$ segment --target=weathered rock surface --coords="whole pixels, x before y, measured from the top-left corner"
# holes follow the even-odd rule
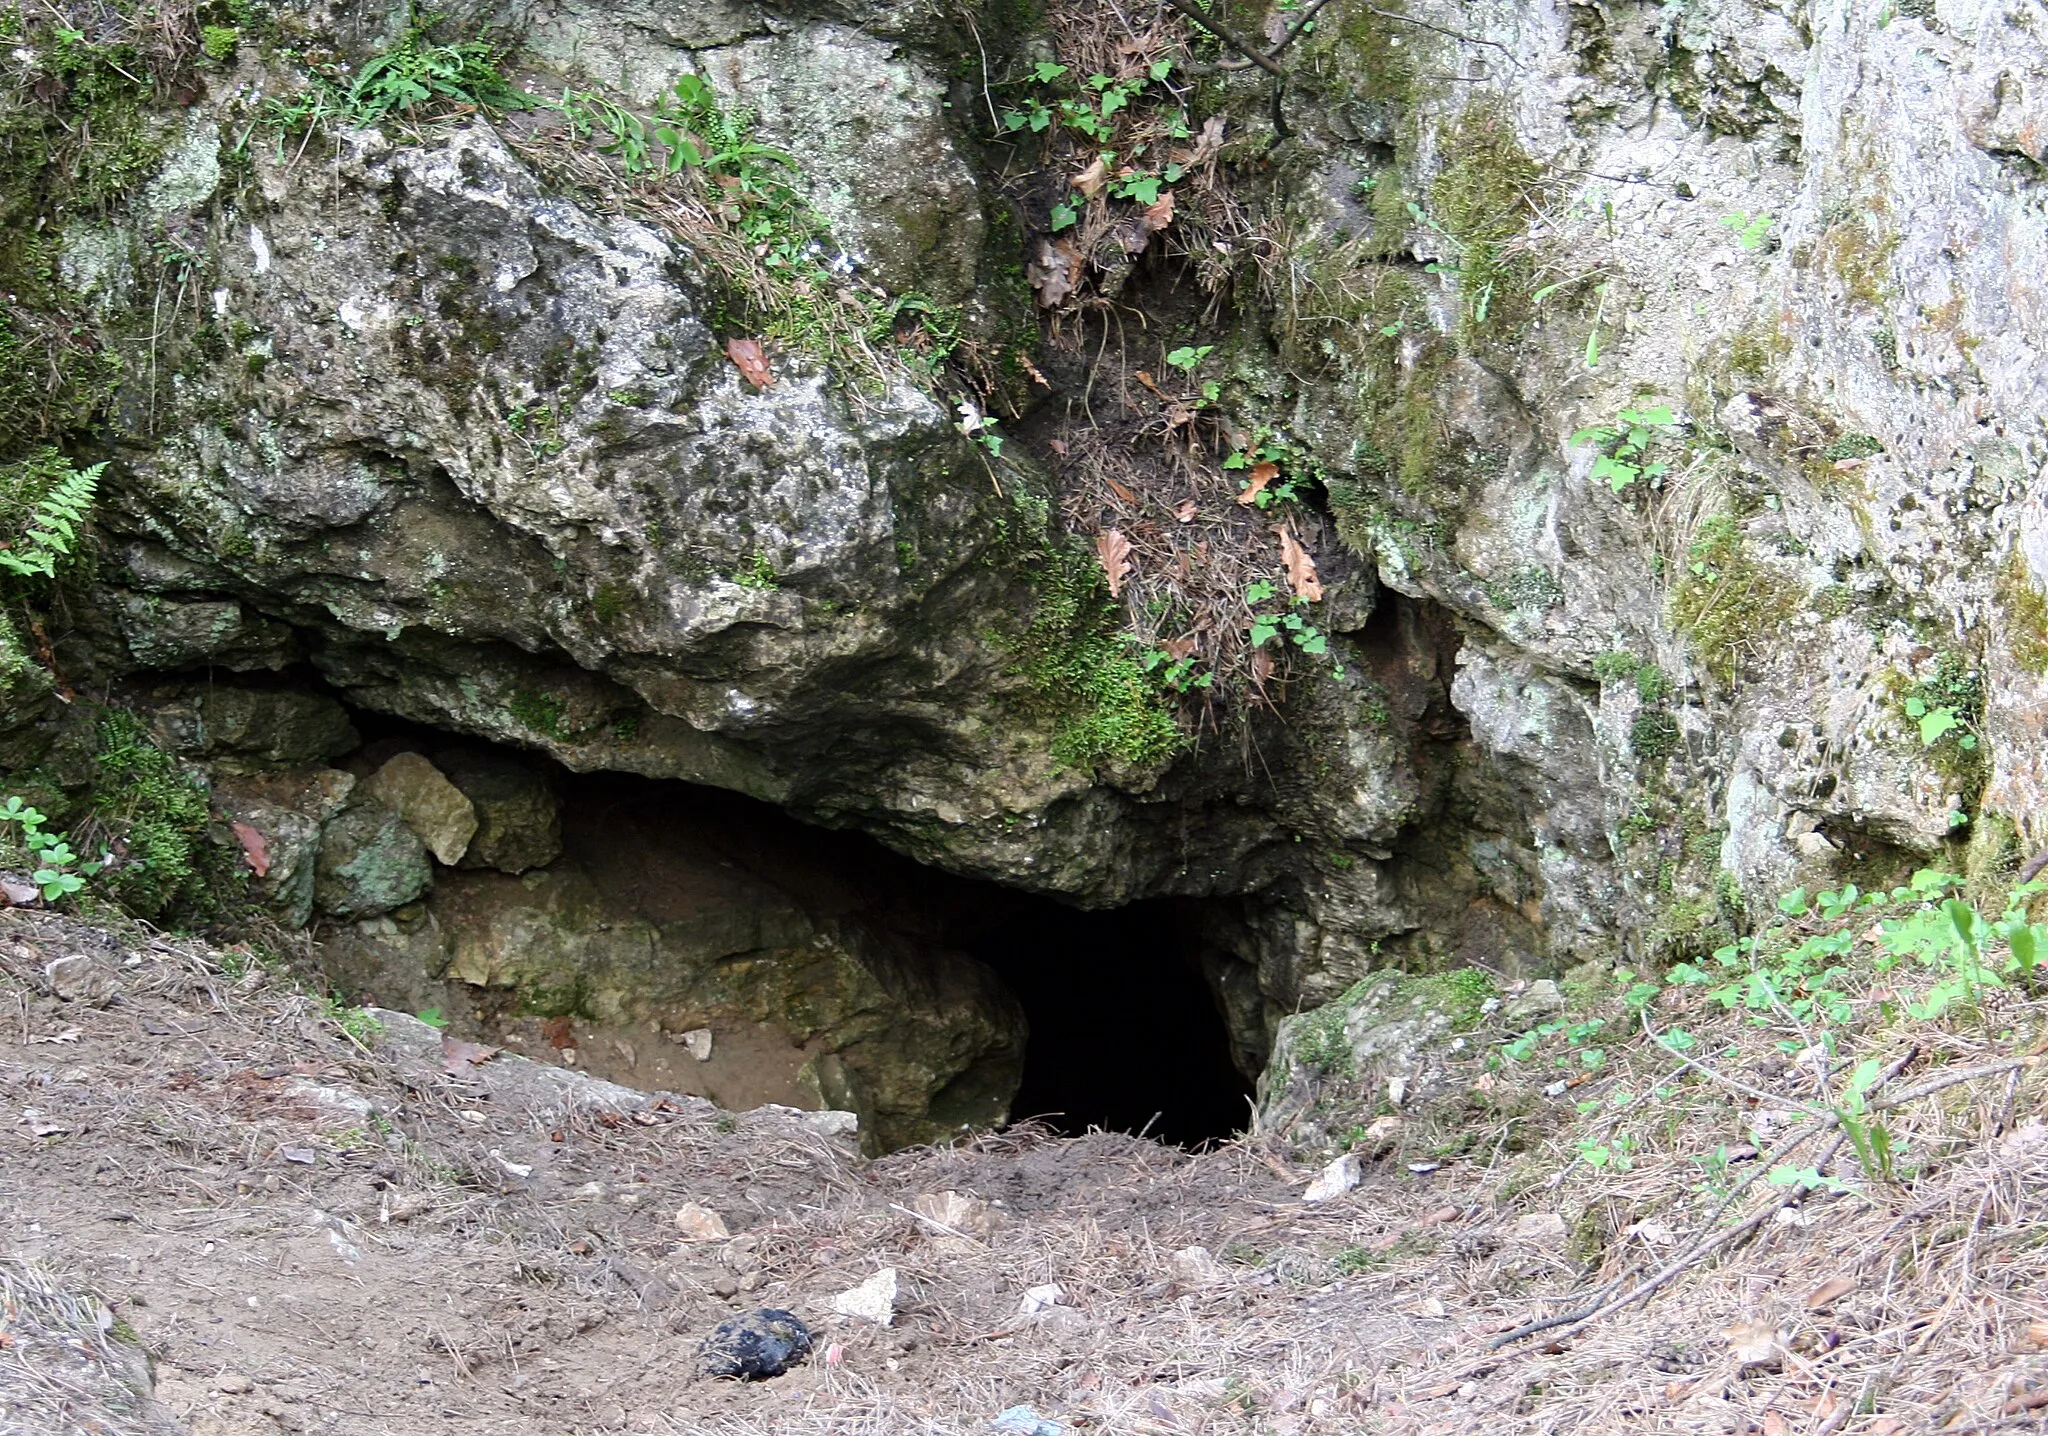
[[[480,824],[476,809],[464,792],[427,758],[417,753],[403,753],[393,756],[362,783],[362,792],[391,808],[419,838],[438,863],[453,866],[463,861]]]
[[[946,305],[973,300],[986,224],[975,175],[950,122],[947,83],[930,50],[900,44],[908,27],[931,29],[930,17],[883,7],[839,7],[800,26],[781,25],[753,4],[607,6],[572,0],[540,16],[519,16],[532,51],[564,69],[593,77],[647,103],[657,99],[681,75],[694,72],[755,117],[760,140],[801,158],[801,184],[860,273],[894,292],[914,291]]]
[[[120,596],[114,614],[131,658],[143,667],[170,670],[215,665],[235,671],[282,668],[295,653],[292,630],[284,624],[251,613],[239,603],[229,600],[178,601],[161,595],[129,593]]]
[[[287,688],[255,689],[209,684],[154,696],[145,708],[154,728],[173,752],[209,760],[218,771],[233,773],[297,767],[323,762],[355,748],[360,740],[341,705],[330,697]]]
[[[1019,814],[1057,834],[1054,878],[1131,890],[1144,879],[1095,860],[1099,826],[1063,800],[1089,786],[1046,756],[1050,719],[1033,714],[992,631],[1013,623],[1017,579],[1001,572],[1002,545],[1024,520],[995,489],[943,406],[906,383],[855,401],[796,356],[778,357],[779,383],[755,394],[713,344],[687,254],[646,225],[588,214],[551,196],[487,127],[406,148],[364,132],[344,146],[335,196],[260,158],[257,187],[221,210],[216,233],[225,305],[268,357],[264,366],[224,365],[201,409],[240,417],[167,424],[152,446],[129,453],[116,523],[139,530],[116,604],[173,585],[182,602],[208,590],[292,625],[319,671],[356,703],[485,738],[543,748],[577,768],[607,767],[728,786],[821,815],[878,822],[902,842],[1027,881],[1048,865],[1045,836],[1018,827]]]
[[[353,797],[323,828],[315,881],[314,904],[322,914],[345,920],[379,916],[416,901],[431,885],[434,872],[424,843],[393,809],[374,797]]]

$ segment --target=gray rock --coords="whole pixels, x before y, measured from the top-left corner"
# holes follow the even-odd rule
[[[244,852],[252,897],[287,927],[301,927],[311,918],[323,829],[347,801],[357,784],[354,776],[337,769],[303,769],[217,777],[213,785],[214,801],[233,827]]]
[[[342,706],[330,697],[287,688],[244,688],[221,684],[212,684],[160,697],[149,712],[157,731],[175,753],[212,760],[219,771],[237,772],[318,764],[356,746],[360,741]]]
[[[764,137],[805,159],[804,174],[811,200],[832,226],[835,236],[874,281],[896,292],[916,290],[949,304],[966,301],[974,292],[985,226],[972,172],[954,147],[943,112],[943,87],[923,63],[888,41],[842,26],[812,25],[792,34],[761,37],[715,53],[707,68],[714,84],[757,112]]]
[[[621,5],[572,0],[534,18],[526,40],[532,51],[651,101],[683,73],[695,73],[711,84],[724,103],[754,114],[759,139],[801,158],[797,179],[838,240],[867,277],[896,293],[915,292],[952,305],[973,299],[986,222],[972,169],[954,143],[945,80],[927,57],[901,44],[896,34],[867,32],[858,13],[792,26],[763,24],[758,12],[724,0],[682,7],[633,0]]]
[[[143,193],[143,205],[152,217],[160,222],[178,214],[199,208],[211,198],[220,182],[220,127],[211,116],[202,111],[189,114],[182,132]]]
[[[1297,1152],[1321,1156],[1344,1149],[1338,1135],[1367,1122],[1391,1094],[1398,1104],[1422,1104],[1443,1094],[1452,1076],[1452,1058],[1470,1049],[1473,1039],[1465,1035],[1484,1014],[1486,986],[1471,973],[1419,979],[1388,971],[1371,975],[1325,1006],[1285,1018],[1279,1025],[1271,1060],[1259,1078],[1254,1131],[1278,1134]],[[1382,1146],[1381,1130],[1368,1134]]]
[[[442,865],[453,866],[462,861],[479,826],[479,817],[470,799],[427,758],[417,753],[401,753],[388,760],[364,781],[361,791],[394,809]]]
[[[596,1112],[618,1115],[644,1108],[653,1100],[648,1094],[577,1072],[501,1052],[466,1068],[463,1080],[481,1087],[494,1104],[537,1117],[551,1118]],[[445,1079],[442,1044],[446,1034],[410,1013],[371,1006],[368,1011],[382,1029],[375,1038],[379,1048],[413,1065],[422,1081]],[[665,1099],[689,1109],[695,1098]],[[698,1110],[709,1113],[711,1104],[701,1103]]]
[[[303,813],[277,805],[255,795],[227,797],[216,787],[216,799],[231,824],[244,852],[244,864],[250,870],[249,895],[287,927],[302,927],[311,919],[316,877],[315,870],[322,843],[322,822]]]
[[[390,806],[371,798],[354,798],[324,826],[316,872],[314,900],[318,912],[346,921],[384,914],[417,900],[430,888],[434,874],[424,843]]]
[[[80,953],[58,957],[45,965],[44,972],[53,992],[61,999],[68,1001],[101,1002],[118,990],[118,983],[114,973],[105,963],[89,955]]]
[[[1505,1003],[1504,1014],[1509,1022],[1530,1025],[1562,1012],[1566,1009],[1567,1003],[1564,995],[1556,982],[1549,979],[1540,979],[1531,983],[1526,990]]]

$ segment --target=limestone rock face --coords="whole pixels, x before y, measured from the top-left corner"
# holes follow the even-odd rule
[[[1025,470],[996,486],[942,404],[907,381],[854,398],[802,355],[776,355],[777,384],[755,393],[712,340],[691,256],[648,225],[588,213],[550,194],[491,130],[480,125],[403,148],[372,132],[354,134],[318,196],[293,171],[259,156],[257,184],[216,221],[222,303],[268,358],[220,365],[190,414],[129,455],[109,522],[137,531],[109,605],[210,601],[289,624],[314,667],[354,703],[501,742],[542,748],[577,769],[612,768],[733,787],[823,817],[897,829],[962,866],[1026,877],[1046,866],[1049,837],[1059,868],[1122,891],[1144,880],[1093,860],[1099,825],[1060,801],[1089,787],[1047,756],[1050,719],[1030,706],[1012,656],[988,635],[1015,626],[1019,577],[1003,570],[1004,549],[1031,521],[1011,501]],[[199,651],[230,615],[219,607],[190,619],[179,653]],[[1046,833],[1020,830],[1017,814],[1045,815]]]
[[[454,866],[463,860],[479,825],[478,813],[467,795],[427,758],[416,753],[397,753],[363,781],[362,791],[395,811],[441,865]]]
[[[1033,458],[1029,415],[998,459],[969,443],[959,412],[906,369],[862,383],[777,345],[757,391],[727,358],[720,279],[678,235],[551,187],[519,156],[516,126],[324,136],[320,165],[244,131],[256,73],[160,118],[163,163],[108,213],[51,216],[57,274],[133,363],[110,416],[89,667],[110,680],[166,683],[157,729],[219,778],[330,762],[354,744],[331,695],[416,725],[540,752],[577,769],[692,779],[860,829],[929,864],[1109,906],[1156,896],[1226,900],[1201,959],[1229,1014],[1235,1051],[1256,1066],[1284,1017],[1351,992],[1376,967],[1482,964],[1520,979],[1574,960],[1693,956],[1751,904],[1856,876],[1867,887],[1924,862],[2002,864],[2048,841],[2048,228],[2040,224],[2045,48],[2020,10],[1945,0],[1882,23],[1792,19],[1764,0],[1699,0],[1659,20],[1634,10],[1531,6],[1424,10],[1406,24],[1363,8],[1289,51],[1316,88],[1289,93],[1293,137],[1271,170],[1225,159],[1260,238],[1236,302],[1203,321],[1220,406],[1282,433],[1313,466],[1342,541],[1318,552],[1328,675],[1290,685],[1280,713],[1144,772],[1052,759],[1060,717],[1020,663],[1019,634],[1042,609],[1048,521],[1061,504]],[[758,112],[760,136],[791,151],[843,269],[895,297],[957,303],[964,323],[1031,312],[1023,244],[985,189],[1007,156],[977,153],[981,68],[1004,84],[1053,54],[1054,35],[958,29],[929,6],[870,0],[507,5],[465,11],[516,37],[550,75],[647,102],[683,72]],[[393,930],[379,939],[470,945],[462,971],[520,991],[629,970],[686,1007],[697,988],[660,989],[653,939],[630,953],[569,914],[609,910],[601,873],[557,856],[546,799],[449,765],[478,824],[432,920],[388,917],[432,875],[375,804],[324,819],[318,906]],[[876,1035],[836,1038],[801,1058],[807,1091],[952,1081],[938,1060],[876,1057]],[[159,241],[175,233],[204,257],[176,365],[160,377],[131,336],[153,333]],[[12,728],[57,700],[29,637],[0,630],[0,706]],[[1650,470],[1616,483],[1583,431],[1656,407]],[[805,958],[833,992],[924,989],[847,938],[858,957]],[[355,56],[405,22],[381,3],[322,8],[315,25]],[[451,927],[462,902],[477,919],[580,934],[546,960]],[[1459,288],[1485,266],[1458,227],[1516,215],[1483,294]],[[1270,136],[1270,116],[1222,99],[1233,158]],[[811,953],[816,921],[729,950]],[[834,998],[839,1017],[805,1032],[852,1032],[882,998]],[[304,832],[272,811],[239,809],[300,854]],[[304,906],[300,867],[265,891],[284,913]],[[1954,735],[1929,739],[1908,706],[1949,708]]]
[[[417,900],[432,885],[432,867],[425,845],[394,809],[373,797],[355,797],[323,826],[313,901],[321,913],[344,920],[375,917]]]
[[[974,174],[947,120],[947,87],[930,54],[900,44],[903,22],[878,13],[854,19],[844,6],[795,28],[770,23],[751,5],[611,5],[572,0],[541,17],[521,16],[532,51],[558,65],[618,86],[642,102],[657,99],[680,74],[696,73],[754,116],[760,140],[802,157],[800,183],[859,273],[893,292],[915,291],[947,305],[973,299],[986,225]]]

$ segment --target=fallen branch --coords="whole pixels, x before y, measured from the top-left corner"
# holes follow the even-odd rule
[[[2021,1394],[2007,1401],[2003,1409],[2003,1414],[2010,1416],[2048,1407],[2048,1386],[2038,1390]]]
[[[1604,1296],[1614,1283],[1597,1288],[1593,1301],[1577,1309],[1523,1325],[1488,1342],[1491,1351],[1533,1335],[1563,1327],[1578,1328],[1654,1292],[1713,1251],[1749,1233],[1778,1210],[1803,1198],[1812,1189],[1803,1185],[1790,1189],[1784,1197],[1764,1206],[1736,1226],[1709,1238],[1705,1236],[1725,1210],[1790,1152],[1811,1139],[1840,1125],[1840,1113],[1813,1114],[1809,1122],[1789,1134],[1767,1154],[1760,1155],[1756,1169],[1730,1190],[1700,1224],[1692,1241],[1669,1264],[1621,1297],[1609,1300]],[[1874,1093],[1900,1073],[1918,1056],[1917,1045],[1884,1069],[1869,1090]],[[1815,1171],[1825,1166],[1847,1139],[1840,1134],[1814,1164]],[[1925,1084],[1892,1100],[1889,1106],[1939,1088],[1931,1084]],[[1672,1050],[1649,1026],[1645,1015],[1643,1028],[1657,1045],[1683,1060],[1684,1054]],[[2005,1062],[1970,1071],[1970,1075],[1983,1075],[2015,1065]],[[1959,1072],[1940,1084],[1945,1086],[1964,1079]],[[1719,1075],[1698,1064],[1692,1064],[1709,1077]],[[1870,1103],[1869,1110],[1876,1110],[1880,1104]]]
[[[1890,1110],[1956,1085],[1979,1078],[2037,1068],[2048,1061],[2048,1056],[2036,1054],[2002,1061],[1954,1069],[1929,1079],[1890,1098],[1868,1104],[1868,1111]]]
[[[1824,1116],[1826,1110],[1799,1103],[1745,1084],[1725,1075],[1689,1056],[1673,1045],[1651,1027],[1646,1012],[1639,1015],[1643,1030],[1655,1045],[1707,1079],[1745,1096],[1766,1104],[1787,1106],[1812,1118]]]
[[[1650,1296],[1708,1255],[1748,1236],[1780,1210],[1798,1202],[1815,1189],[1803,1184],[1790,1188],[1783,1197],[1763,1205],[1737,1225],[1692,1248],[1621,1295],[1589,1308],[1534,1322],[1496,1338],[1488,1344],[1490,1351],[1533,1334],[1562,1327],[1574,1330]],[[1815,1164],[1816,1171],[1831,1160],[1848,1138],[1839,1134]]]
[[[1237,61],[1221,61],[1212,66],[1203,66],[1200,70],[1237,71],[1256,66],[1280,79],[1286,74],[1277,59],[1305,29],[1328,0],[1315,0],[1295,21],[1270,51],[1262,51],[1237,34],[1220,20],[1210,16],[1191,0],[1166,0],[1170,6],[1237,51],[1242,58]],[[1190,72],[1200,72],[1193,66],[1189,66]]]

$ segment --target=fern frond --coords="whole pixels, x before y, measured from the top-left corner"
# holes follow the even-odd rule
[[[40,498],[21,534],[0,553],[0,568],[20,576],[54,578],[58,561],[69,556],[75,549],[78,531],[90,515],[104,462],[80,471],[64,460],[53,487]]]

